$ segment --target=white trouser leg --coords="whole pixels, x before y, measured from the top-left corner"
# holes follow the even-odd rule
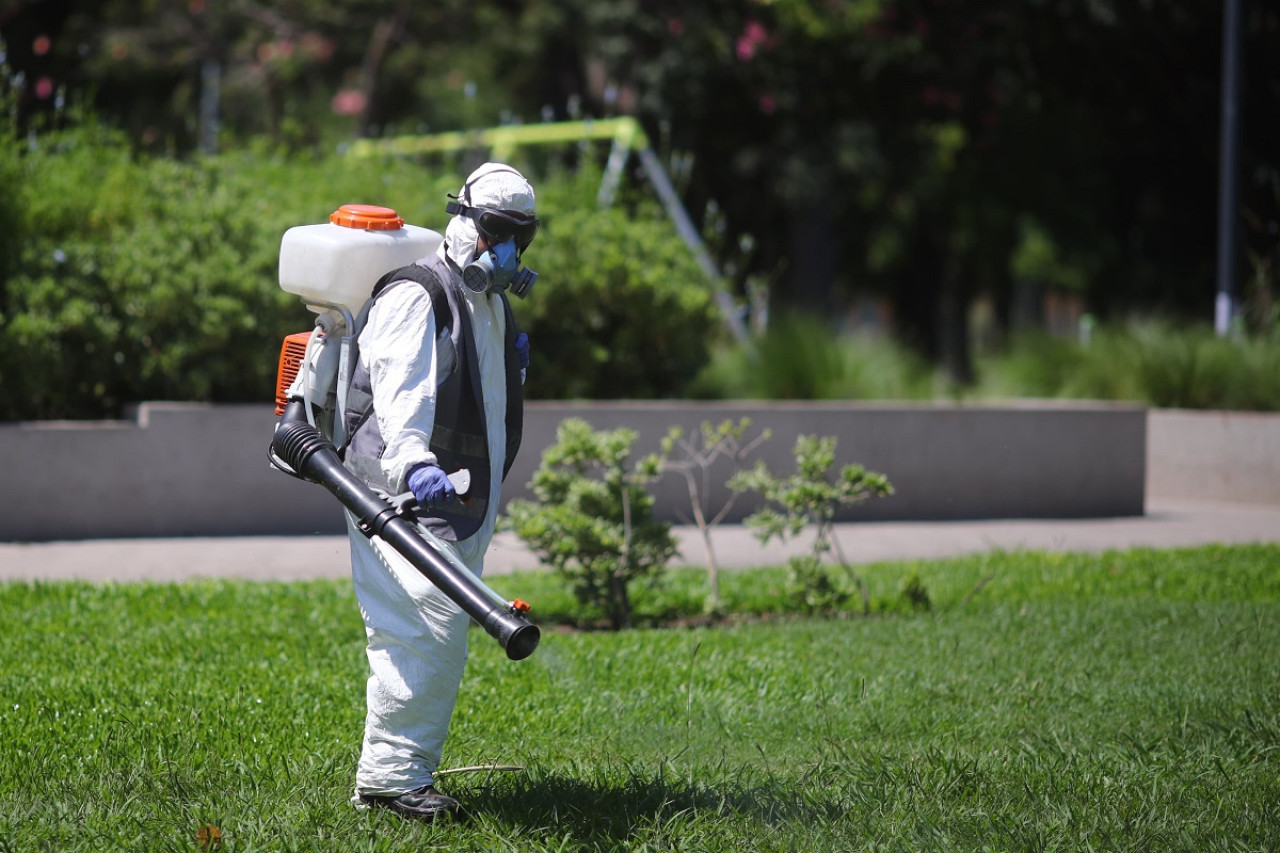
[[[371,672],[367,685],[367,714],[362,752],[356,778],[356,794],[377,795],[398,794],[430,784],[437,769],[467,657],[468,616],[380,538],[369,539],[355,529],[349,521],[354,589],[366,626],[368,659]]]

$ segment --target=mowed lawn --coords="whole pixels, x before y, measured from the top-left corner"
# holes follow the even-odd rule
[[[459,825],[421,826],[350,806],[363,717],[363,628],[347,583],[0,584],[0,851],[202,850],[823,851],[888,850],[1275,850],[1280,848],[1280,545],[1077,555],[1005,553],[940,562],[877,565],[864,569],[877,601],[888,603],[911,574],[928,592],[934,607],[838,618],[756,617],[718,626],[575,632],[548,623],[540,649],[527,661],[511,663],[489,637],[473,630],[472,655],[445,760],[445,767],[507,766],[446,775],[439,784],[471,805],[471,819]],[[761,570],[726,577],[726,597],[744,610],[776,610],[783,573]],[[533,573],[500,579],[502,591],[538,602],[565,600],[554,577]],[[680,594],[653,592],[647,600],[667,609]],[[674,587],[695,588],[699,575],[682,571]]]

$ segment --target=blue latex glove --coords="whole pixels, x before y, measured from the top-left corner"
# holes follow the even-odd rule
[[[441,468],[431,463],[422,463],[411,469],[406,478],[408,487],[414,494],[420,506],[426,508],[440,507],[455,498],[455,488]]]
[[[514,346],[518,356],[521,369],[527,369],[530,363],[530,344],[529,339],[526,333],[519,332],[514,342]]]

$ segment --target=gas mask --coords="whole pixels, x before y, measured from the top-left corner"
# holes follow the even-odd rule
[[[534,239],[540,223],[535,214],[518,209],[504,209],[497,206],[508,200],[501,195],[495,196],[489,205],[474,205],[472,201],[472,185],[484,178],[504,172],[520,175],[514,170],[506,167],[481,173],[467,182],[459,196],[450,195],[445,207],[446,213],[471,219],[488,248],[475,254],[462,268],[464,284],[475,293],[499,292],[509,288],[516,297],[525,298],[539,276],[535,271],[520,266],[522,256]]]
[[[509,288],[513,294],[520,298],[525,298],[538,277],[537,273],[526,267],[520,268],[520,258],[515,239],[513,238],[500,243],[477,255],[462,271],[464,284],[471,290],[478,293],[496,292]]]

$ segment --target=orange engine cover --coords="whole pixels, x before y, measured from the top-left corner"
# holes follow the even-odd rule
[[[275,415],[282,415],[288,401],[286,397],[288,390],[296,378],[301,367],[308,342],[312,332],[308,331],[289,335],[283,341],[279,359],[275,397],[276,401]]]

